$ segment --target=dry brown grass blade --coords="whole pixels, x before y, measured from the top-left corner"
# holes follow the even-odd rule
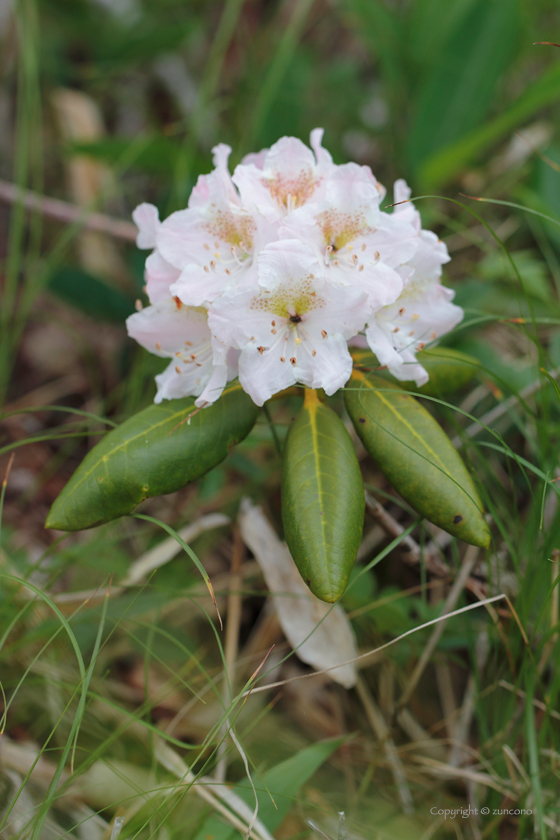
[[[405,638],[428,627],[447,620],[451,617],[465,613],[483,606],[487,607],[492,604],[507,597],[503,592],[495,596],[481,600],[476,603],[468,605],[447,614],[431,620],[411,629],[380,646],[364,653],[342,664],[346,664],[358,662],[363,663],[367,660],[371,662],[374,658],[378,657],[380,653]],[[296,680],[307,679],[329,672],[340,666],[331,666],[331,667],[268,684],[264,686],[253,688],[249,691],[244,692],[242,696],[245,697],[252,693],[257,693],[279,687]]]
[[[454,583],[444,604],[441,621],[434,630],[409,680],[406,688],[397,704],[399,709],[404,707],[408,702],[426,666],[431,658],[445,627],[446,622],[459,598],[475,564],[479,553],[479,547],[469,546],[466,553],[458,576]]]
[[[403,765],[391,736],[389,728],[381,712],[362,677],[358,676],[356,688],[369,722],[376,736],[380,742],[393,776],[402,809],[405,814],[412,814],[414,810],[413,799],[407,781]]]

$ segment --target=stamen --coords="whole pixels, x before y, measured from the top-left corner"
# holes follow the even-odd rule
[[[214,270],[215,270],[216,266],[216,262],[215,260],[211,260],[210,263],[211,268]]]
[[[264,352],[265,348],[262,346],[258,346],[260,347],[257,347],[258,352],[262,355]]]
[[[327,335],[328,335],[326,331],[323,328],[321,331],[322,338],[325,339],[326,339]]]
[[[362,252],[366,250],[366,243],[363,243],[361,247]]]
[[[300,345],[302,341],[303,340],[299,337],[296,337],[295,340],[294,339],[296,345]]]
[[[296,365],[297,361],[295,357],[291,357],[290,360],[290,361],[292,365]]]
[[[271,323],[274,328],[276,325],[276,324],[275,320],[272,320]]]
[[[192,353],[194,354],[191,354],[190,358],[194,361],[195,361],[197,357],[196,358],[196,354]]]
[[[161,351],[161,344],[158,342],[155,343],[156,350]]]
[[[380,253],[377,251],[374,252],[374,257],[376,261],[379,260],[380,256]]]
[[[192,346],[192,342],[188,341],[185,341],[184,344],[189,347]]]
[[[285,357],[281,356],[280,359],[281,362],[285,362]]]
[[[316,355],[316,351],[314,348],[312,351],[312,356],[315,357]]]
[[[225,272],[227,275],[231,275],[231,273],[230,269],[226,268],[225,271]]]
[[[204,265],[204,267],[203,267],[206,272],[209,273],[209,269],[208,265]]]
[[[180,358],[182,357],[182,353],[180,351],[176,351],[175,354],[176,356]]]
[[[210,247],[208,243],[204,243],[204,247],[206,250],[210,250]]]
[[[402,316],[405,312],[405,308],[403,307],[401,307],[398,312],[399,316]]]
[[[425,348],[425,344],[424,342],[420,342],[418,345],[417,349],[419,350],[423,350]]]
[[[181,370],[179,366],[175,366],[175,371],[179,374],[181,374]]]
[[[181,299],[177,296],[174,296],[174,300],[176,304],[177,309],[181,309],[183,304],[182,303]]]
[[[397,327],[395,328],[394,328],[393,332],[396,333],[400,331],[400,329],[401,328]]]
[[[277,332],[278,331],[274,328],[272,328],[271,331],[271,333],[275,335]]]

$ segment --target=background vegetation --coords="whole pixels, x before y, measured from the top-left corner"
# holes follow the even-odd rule
[[[338,833],[336,811],[345,810],[348,838],[554,838],[560,834],[558,616],[560,513],[557,502],[560,350],[560,52],[532,42],[559,40],[560,10],[553,0],[17,0],[0,2],[0,200],[2,302],[0,310],[1,476],[16,453],[2,495],[0,634],[3,713],[0,746],[0,837],[109,839],[124,818],[121,837],[223,839],[242,836],[227,815],[215,816],[216,793],[207,783],[193,786],[185,771],[233,782],[246,780],[245,753],[261,800],[260,817],[277,838],[309,838],[309,819],[333,840]],[[299,403],[272,406],[247,441],[201,481],[171,496],[146,502],[141,511],[177,530],[219,511],[229,519],[204,521],[188,538],[214,582],[228,631],[223,634],[191,561],[156,522],[130,518],[73,536],[44,532],[46,512],[80,460],[109,422],[117,422],[151,402],[159,363],[127,339],[123,321],[143,294],[143,259],[126,224],[85,232],[69,204],[126,219],[140,200],[157,203],[162,216],[184,205],[198,174],[211,168],[211,146],[220,141],[233,146],[232,163],[289,133],[305,139],[318,124],[336,160],[369,164],[388,189],[397,176],[409,179],[418,203],[426,223],[445,240],[453,258],[445,277],[468,314],[447,343],[479,357],[481,374],[446,403],[430,403],[475,473],[492,523],[493,548],[477,555],[420,524],[404,540],[398,533],[416,521],[365,456],[360,459],[371,492],[360,562],[376,565],[343,600],[361,651],[369,651],[439,615],[450,591],[456,608],[502,592],[511,598],[468,612],[403,639],[364,664],[356,688],[346,689],[322,675],[260,693],[232,709],[241,752],[222,729],[231,696],[224,686],[224,661],[237,694],[274,644],[265,679],[280,681],[311,671],[290,652],[264,581],[235,524],[242,497],[258,500],[280,534],[278,439]],[[11,183],[66,202],[67,206],[14,203]],[[131,564],[159,545],[159,569],[131,580]],[[445,820],[432,810],[487,807],[490,814]],[[462,560],[472,573],[452,588]],[[529,808],[531,815],[493,813]],[[462,193],[494,200],[481,205]],[[253,802],[247,783],[238,792]],[[268,783],[279,810],[263,791]]]

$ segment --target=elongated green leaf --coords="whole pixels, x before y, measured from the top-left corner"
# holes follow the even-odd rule
[[[490,536],[476,488],[463,462],[447,436],[432,416],[415,398],[403,393],[402,389],[378,376],[355,370],[345,394],[346,407],[364,446],[394,487],[411,506],[433,523],[468,543],[484,547],[489,546]]]
[[[459,139],[442,148],[423,162],[420,172],[421,189],[437,189],[449,181],[496,142],[541,109],[558,101],[560,82],[560,63],[556,62],[537,80],[529,85],[525,93],[495,118],[474,129]]]
[[[405,390],[416,391],[425,395],[438,397],[459,389],[470,381],[480,366],[480,362],[475,357],[451,348],[437,347],[422,351],[417,354],[418,362],[425,368],[429,375],[429,381],[419,388],[413,381],[406,381],[398,383]],[[355,363],[362,367],[371,368],[378,365],[377,359],[371,351],[359,349],[351,351]],[[375,373],[394,382],[394,379],[388,372],[379,370]]]
[[[61,268],[53,274],[49,282],[49,290],[68,303],[80,309],[90,317],[96,319],[123,324],[126,319],[134,310],[134,301],[121,291],[110,286],[96,277],[74,266],[67,266]]]
[[[337,739],[314,744],[272,768],[263,775],[263,785],[258,778],[254,779],[255,786],[259,802],[259,818],[270,831],[276,831],[288,813],[300,789],[340,745],[343,739]],[[238,832],[222,820],[210,815],[193,840],[233,840],[239,836]],[[247,781],[235,786],[234,792],[251,806],[254,802],[254,795]]]
[[[143,499],[176,491],[213,468],[225,458],[231,447],[248,435],[256,419],[259,410],[237,382],[226,388],[219,400],[210,407],[196,411],[193,398],[169,401],[164,404],[151,406],[135,415],[109,434],[88,454],[54,504],[48,516],[46,527],[69,531],[84,529],[106,522],[131,512]]]
[[[320,403],[315,392],[308,390],[302,411],[289,430],[284,447],[282,473],[282,512],[286,542],[303,579],[317,597],[330,603],[335,602],[343,594],[356,558],[362,535],[365,503],[361,474],[353,445],[341,419],[328,407]]]
[[[519,0],[478,0],[456,23],[455,29],[432,65],[432,70],[419,90],[414,118],[408,137],[407,156],[412,166],[416,169],[439,149],[456,141],[481,122],[495,97],[497,83],[512,58],[519,25]]]

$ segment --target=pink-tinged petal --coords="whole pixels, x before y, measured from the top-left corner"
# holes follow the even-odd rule
[[[352,360],[345,340],[342,335],[336,334],[316,343],[316,355],[311,355],[314,348],[310,342],[303,342],[297,356],[297,364],[294,369],[299,382],[315,389],[323,388],[327,395],[331,395],[344,386],[350,377],[352,370]]]
[[[326,174],[333,165],[332,155],[322,146],[322,141],[324,134],[324,128],[314,128],[310,134],[310,144],[315,154],[317,164],[323,168]]]
[[[201,367],[192,365],[183,368],[173,360],[170,363],[163,373],[157,375],[155,379],[158,389],[154,402],[158,404],[165,399],[176,399],[200,394],[212,375],[214,369],[210,356]]]
[[[368,345],[377,358],[381,365],[386,365],[395,376],[395,372],[403,363],[403,358],[399,352],[395,349],[389,329],[385,329],[383,324],[373,320],[367,327],[365,333]]]
[[[264,166],[265,160],[269,150],[267,147],[259,152],[255,153],[250,153],[246,155],[242,158],[241,165],[254,165],[257,169],[262,170]]]
[[[196,407],[202,407],[214,403],[221,395],[228,380],[228,369],[226,365],[213,365],[211,375],[202,391],[195,401]]]
[[[151,304],[155,304],[168,299],[172,296],[170,289],[173,283],[177,281],[180,275],[179,270],[175,268],[162,257],[160,253],[156,250],[147,258],[145,266],[145,272],[146,292]]]
[[[274,209],[279,215],[284,215],[312,200],[316,201],[320,195],[320,188],[324,180],[323,165],[318,165],[314,154],[301,140],[291,137],[283,137],[268,150],[262,162],[262,168],[254,162],[240,164],[234,172],[233,181],[238,188],[243,207],[256,206],[262,209]]]
[[[143,249],[150,249],[155,247],[156,243],[156,234],[159,227],[159,211],[154,205],[147,203],[142,203],[135,208],[132,214],[132,218],[138,229],[138,233],[136,241],[137,247]]]
[[[260,406],[274,394],[296,384],[296,378],[293,365],[289,362],[289,357],[283,356],[284,361],[280,362],[280,352],[271,349],[262,353],[256,344],[250,344],[242,350],[239,361],[239,380],[243,388],[251,397],[256,404]]]
[[[229,264],[232,260],[232,248],[239,259],[252,250],[256,224],[252,216],[229,203],[218,205],[213,205],[203,210],[190,208],[173,213],[161,224],[157,237],[158,248],[166,260],[181,270],[190,265],[206,266],[210,269],[212,261]]]
[[[207,315],[205,310],[192,308],[177,304],[175,300],[169,299],[156,305],[147,307],[129,317],[126,322],[128,334],[144,347],[152,353],[163,357],[172,355],[178,352],[191,352],[189,348],[196,346],[205,341],[210,345],[210,331],[207,324]]]
[[[259,285],[264,289],[272,289],[283,283],[294,284],[307,279],[312,275],[319,275],[321,270],[315,253],[309,245],[297,239],[288,239],[270,243],[260,254],[258,260],[258,271]]]
[[[393,214],[397,215],[411,224],[419,234],[421,228],[421,218],[419,213],[412,202],[410,202],[411,190],[404,179],[398,179],[394,185],[394,203]]]
[[[376,180],[368,166],[363,166],[353,163],[348,163],[334,168],[327,181],[325,191],[325,200],[332,209],[346,214],[361,211],[370,226],[374,226],[378,218],[378,209],[381,199]]]
[[[171,294],[178,297],[186,306],[209,306],[213,301],[232,287],[236,289],[257,288],[257,270],[253,262],[248,260],[245,265],[236,265],[231,274],[226,274],[223,265],[217,263],[215,268],[206,271],[197,266],[187,266],[180,275],[176,282],[170,287]]]

